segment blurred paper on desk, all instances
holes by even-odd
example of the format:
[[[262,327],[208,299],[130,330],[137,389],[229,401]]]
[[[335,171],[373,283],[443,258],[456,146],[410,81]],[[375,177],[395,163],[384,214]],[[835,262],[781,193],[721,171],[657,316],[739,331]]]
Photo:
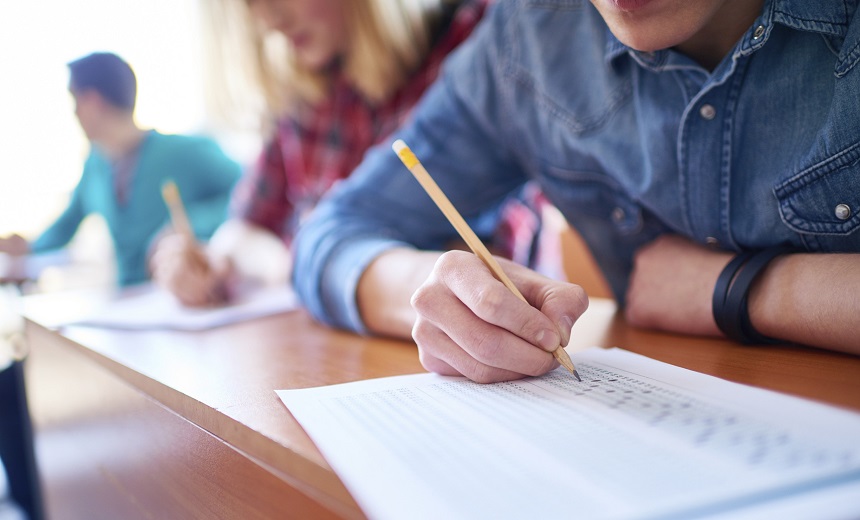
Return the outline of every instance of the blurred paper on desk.
[[[171,294],[151,283],[126,289],[114,295],[94,293],[71,294],[63,305],[61,296],[54,294],[50,295],[53,309],[46,312],[45,306],[25,305],[24,315],[49,328],[71,325],[80,325],[128,330],[166,329],[191,331],[208,329],[290,311],[299,307],[297,297],[289,286],[247,288],[239,292],[229,305],[207,308],[191,308],[183,306]],[[28,307],[37,307],[41,310],[39,316],[27,312]]]
[[[581,384],[560,368],[539,378],[484,385],[457,378],[425,374],[378,379],[318,388],[276,391],[286,406],[309,435],[367,515],[375,519],[418,518],[606,518],[629,519],[674,518],[860,518],[860,414],[718,379],[621,350],[592,348],[571,355],[584,379]]]
[[[54,267],[67,267],[74,262],[68,250],[63,249],[36,254],[30,254],[22,256],[14,256],[4,253],[0,253],[0,280],[17,283],[37,280],[45,270]]]

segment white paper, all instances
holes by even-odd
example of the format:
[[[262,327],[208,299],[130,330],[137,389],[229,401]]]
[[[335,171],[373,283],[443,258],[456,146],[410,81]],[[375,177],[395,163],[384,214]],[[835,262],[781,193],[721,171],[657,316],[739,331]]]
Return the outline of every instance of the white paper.
[[[119,297],[98,302],[81,314],[62,314],[54,325],[82,325],[132,330],[154,329],[203,330],[238,322],[289,311],[298,307],[297,297],[288,286],[246,289],[239,293],[230,303],[223,306],[203,308],[193,308],[182,306],[174,296],[159,287],[147,284],[121,293]]]
[[[619,349],[588,349],[572,355],[584,382],[578,382],[561,368],[540,378],[488,385],[428,374],[379,379],[319,388],[276,391],[281,399],[314,441],[367,515],[376,519],[425,518],[659,518],[729,517],[742,513],[751,518],[766,518],[786,500],[794,501],[793,512],[813,518],[860,518],[860,500],[845,500],[860,488],[860,414],[729,382],[662,363]],[[815,499],[827,491],[843,500],[825,501]]]

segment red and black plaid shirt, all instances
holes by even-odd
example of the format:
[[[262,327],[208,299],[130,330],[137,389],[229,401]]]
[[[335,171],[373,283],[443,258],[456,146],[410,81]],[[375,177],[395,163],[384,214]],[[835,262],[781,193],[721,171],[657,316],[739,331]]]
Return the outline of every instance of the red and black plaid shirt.
[[[333,184],[349,175],[359,164],[367,149],[385,139],[403,123],[424,92],[437,77],[444,58],[469,36],[480,20],[488,4],[488,0],[465,0],[458,6],[421,67],[397,93],[380,105],[370,105],[342,76],[333,78],[332,93],[328,98],[299,117],[284,118],[278,122],[274,136],[266,145],[254,169],[242,177],[234,193],[231,210],[232,215],[270,230],[289,244],[300,222]],[[536,240],[540,230],[540,206],[542,200],[537,193],[526,191],[524,196],[511,202],[504,213],[493,244],[497,253],[534,267]]]
[[[367,149],[383,140],[403,123],[424,92],[436,78],[444,58],[469,36],[483,14],[487,2],[467,0],[458,7],[419,70],[413,74],[402,88],[382,104],[371,105],[342,77],[334,77],[331,96],[299,117],[284,118],[278,122],[274,136],[267,144],[254,169],[246,174],[237,187],[233,197],[231,212],[235,216],[270,230],[290,242],[299,222],[333,184],[349,175],[358,165]]]

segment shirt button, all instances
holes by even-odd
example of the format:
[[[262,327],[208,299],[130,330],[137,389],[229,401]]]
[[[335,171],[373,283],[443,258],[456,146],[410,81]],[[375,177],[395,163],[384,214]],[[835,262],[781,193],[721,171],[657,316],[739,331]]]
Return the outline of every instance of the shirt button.
[[[763,35],[765,31],[765,27],[762,25],[760,25],[755,28],[753,35],[753,39],[755,40],[759,40]]]
[[[846,204],[838,204],[835,208],[834,212],[837,218],[841,220],[847,220],[851,215],[851,211],[850,207]]]
[[[715,247],[719,245],[719,242],[717,238],[711,236],[707,236],[709,237],[706,237],[705,241],[708,246]]]
[[[703,104],[700,108],[699,112],[701,117],[706,120],[712,120],[716,115],[716,110],[712,105],[708,104]]]
[[[626,213],[623,208],[617,207],[613,209],[611,214],[611,218],[614,223],[619,224],[625,219]]]

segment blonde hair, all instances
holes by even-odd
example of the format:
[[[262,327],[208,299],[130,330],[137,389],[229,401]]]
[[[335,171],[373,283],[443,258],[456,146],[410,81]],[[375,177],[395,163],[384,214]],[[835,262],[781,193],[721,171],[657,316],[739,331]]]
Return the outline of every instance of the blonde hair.
[[[313,71],[302,66],[293,56],[289,42],[283,35],[274,31],[263,33],[255,24],[245,0],[206,0],[200,4],[209,23],[203,24],[207,29],[205,51],[210,80],[207,100],[216,113],[228,121],[248,123],[249,114],[255,114],[263,119],[281,116],[322,101],[328,91],[330,79],[325,72]],[[371,104],[381,103],[402,86],[428,53],[431,42],[434,22],[441,16],[442,6],[451,0],[341,0],[347,32],[346,51],[342,57],[342,72],[346,80]]]

